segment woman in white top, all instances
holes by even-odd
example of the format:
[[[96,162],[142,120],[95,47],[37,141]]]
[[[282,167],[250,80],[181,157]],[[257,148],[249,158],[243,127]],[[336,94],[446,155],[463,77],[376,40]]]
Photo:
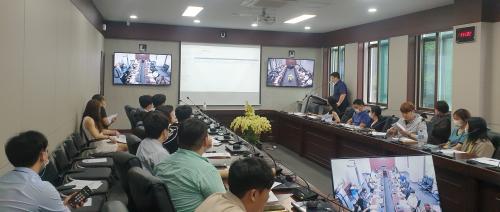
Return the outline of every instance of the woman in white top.
[[[89,147],[95,147],[95,153],[101,153],[121,151],[127,151],[128,149],[126,144],[120,144],[115,141],[111,136],[119,135],[118,131],[105,129],[102,122],[101,109],[102,106],[100,102],[96,100],[90,100],[87,104],[84,112],[82,118],[81,128],[85,137],[89,143]]]

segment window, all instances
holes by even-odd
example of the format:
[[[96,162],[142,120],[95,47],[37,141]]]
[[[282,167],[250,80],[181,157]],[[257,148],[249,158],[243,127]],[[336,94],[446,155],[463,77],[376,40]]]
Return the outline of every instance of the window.
[[[365,85],[365,94],[365,99],[368,104],[387,106],[388,100],[388,78],[389,44],[389,40],[381,40],[379,41],[373,41],[365,44],[366,53],[367,57],[365,60],[365,80],[366,78]]]
[[[418,107],[421,109],[434,109],[434,105],[437,101],[444,100],[451,106],[452,102],[451,93],[452,95],[452,68],[453,46],[453,31],[445,31],[447,32],[432,33],[420,35],[417,43],[418,47],[417,49],[419,58],[417,65],[418,74],[417,75],[417,83],[418,87],[417,92],[417,97]]]
[[[339,72],[341,79],[344,80],[345,74],[345,46],[336,46],[330,48],[330,69],[329,73],[338,72]],[[333,86],[329,86],[329,95],[333,95]]]

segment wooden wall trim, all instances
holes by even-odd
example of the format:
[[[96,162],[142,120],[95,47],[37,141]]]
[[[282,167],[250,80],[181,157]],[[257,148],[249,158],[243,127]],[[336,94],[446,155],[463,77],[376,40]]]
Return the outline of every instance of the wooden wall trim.
[[[357,93],[356,98],[361,99],[363,99],[364,87],[364,43],[358,43],[357,62]]]
[[[328,92],[330,84],[328,83],[329,81],[329,77],[330,59],[330,48],[323,48],[323,72],[322,89],[322,93],[324,98],[327,98],[329,96]]]
[[[407,69],[407,101],[414,102],[415,102],[416,98],[416,67],[416,36],[409,36],[408,41],[408,48]]]
[[[449,5],[401,16],[370,23],[347,28],[325,33],[325,41],[324,45],[329,46],[343,45],[348,43],[361,42],[384,39],[385,38],[406,35],[414,35],[431,32],[447,30],[453,26],[470,23],[480,22],[482,19],[482,0],[455,0],[454,4]]]
[[[84,16],[98,31],[102,33],[102,26],[104,22],[104,20],[102,15],[99,11],[95,5],[92,0],[71,0],[71,1],[75,6]]]
[[[129,26],[122,22],[105,22],[108,29],[104,32],[105,38],[127,39],[146,40],[169,41],[201,42],[210,43],[244,44],[274,46],[301,47],[321,47],[323,42],[323,33],[317,33],[282,32],[270,31],[249,30],[235,29],[229,29],[201,27],[180,26],[157,24],[133,23]],[[220,32],[226,32],[227,38],[220,38]]]

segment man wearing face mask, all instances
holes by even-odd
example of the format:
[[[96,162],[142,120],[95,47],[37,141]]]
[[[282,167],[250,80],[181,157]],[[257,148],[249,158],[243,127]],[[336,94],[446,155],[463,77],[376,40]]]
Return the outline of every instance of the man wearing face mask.
[[[144,120],[145,133],[146,137],[140,144],[137,151],[136,155],[141,162],[143,168],[151,173],[153,172],[155,166],[158,164],[170,154],[163,146],[163,142],[167,140],[169,129],[168,131],[169,123],[167,117],[159,111],[152,111],[147,114]]]
[[[347,123],[350,124],[363,128],[370,127],[371,125],[371,119],[369,115],[365,109],[365,105],[362,99],[357,99],[353,101],[353,103],[354,113],[352,117]]]
[[[263,159],[252,157],[235,161],[231,166],[229,170],[229,177],[228,179],[229,191],[222,193],[216,193],[207,198],[196,210],[196,212],[203,212],[207,211],[216,212],[243,212],[247,211],[251,212],[256,211],[264,211],[264,207],[267,202],[269,195],[269,193],[274,181],[273,173],[271,168]]]
[[[334,84],[333,96],[336,101],[337,106],[340,112],[340,116],[342,116],[349,105],[348,98],[347,100],[347,95],[348,93],[346,84],[340,79],[340,74],[337,72],[335,72],[330,74],[330,83]]]
[[[8,160],[15,168],[0,178],[0,211],[66,211],[70,211],[67,206],[74,207],[81,207],[83,203],[76,206],[71,206],[68,202],[72,195],[68,196],[63,200],[58,192],[51,183],[41,180],[39,173],[43,174],[45,168],[49,162],[48,149],[47,150],[48,142],[44,135],[35,131],[26,131],[10,139],[5,146],[5,150]]]
[[[297,70],[296,69],[296,60],[292,59],[286,59],[286,68],[284,72],[283,77],[281,80],[281,86],[290,87],[295,87],[299,85],[298,74]]]

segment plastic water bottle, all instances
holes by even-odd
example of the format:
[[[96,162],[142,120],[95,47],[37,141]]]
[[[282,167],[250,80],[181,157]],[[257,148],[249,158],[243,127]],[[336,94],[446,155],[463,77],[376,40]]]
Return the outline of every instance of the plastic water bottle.
[[[203,105],[203,110],[207,110],[207,105],[205,101]]]
[[[419,141],[423,141],[424,137],[424,135],[422,131],[423,130],[419,130],[417,134],[417,140]]]

